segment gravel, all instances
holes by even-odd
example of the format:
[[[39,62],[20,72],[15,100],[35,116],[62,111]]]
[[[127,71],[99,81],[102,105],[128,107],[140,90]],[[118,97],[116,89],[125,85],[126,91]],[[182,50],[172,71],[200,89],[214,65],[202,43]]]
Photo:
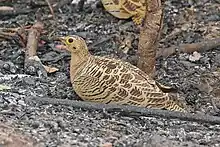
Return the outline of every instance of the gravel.
[[[147,147],[201,147],[205,146],[216,147],[220,147],[220,126],[186,121],[182,121],[175,119],[166,119],[155,117],[134,116],[130,115],[126,116],[116,112],[109,113],[104,111],[89,111],[61,105],[45,105],[34,103],[26,103],[24,99],[29,96],[48,97],[60,99],[81,100],[73,91],[69,78],[69,62],[70,56],[65,52],[55,49],[55,44],[50,42],[40,46],[37,53],[43,64],[58,68],[57,72],[48,74],[47,77],[41,77],[36,74],[27,74],[24,70],[24,54],[21,48],[16,43],[12,42],[2,41],[0,44],[0,83],[11,88],[0,92],[0,118],[1,122],[14,128],[15,130],[32,139],[40,146],[60,147],[77,146],[81,147],[108,146],[124,147],[122,146]],[[42,17],[48,31],[56,35],[76,34],[85,38],[90,48],[91,54],[104,56],[105,55],[117,58],[121,58],[136,65],[136,55],[138,39],[138,28],[129,20],[120,20],[112,16],[104,10],[100,3],[88,2],[85,5],[82,11],[77,10],[75,4],[67,4],[55,11],[56,21],[47,18],[50,13],[48,7],[41,8]],[[157,64],[156,80],[166,85],[176,88],[178,91],[179,99],[185,101],[186,105],[190,108],[192,112],[219,116],[219,111],[215,110],[220,108],[220,85],[219,87],[220,48],[219,47],[207,52],[199,53],[174,55],[167,58],[161,58],[157,59]],[[165,48],[183,43],[191,43],[200,41],[204,39],[210,39],[219,37],[220,31],[219,2],[215,0],[186,1],[169,0],[165,2],[164,12],[165,12],[163,29],[159,48]],[[35,14],[31,13],[8,17],[7,16],[0,18],[0,27],[18,27],[18,24],[25,25],[34,23],[35,19]],[[111,36],[119,35],[122,40],[127,36],[131,35],[135,36],[132,43],[132,47],[126,55],[118,48],[122,45]],[[14,3],[21,8],[26,8],[29,3],[21,0]],[[213,97],[214,106],[209,98]],[[7,5],[7,2],[0,4]]]

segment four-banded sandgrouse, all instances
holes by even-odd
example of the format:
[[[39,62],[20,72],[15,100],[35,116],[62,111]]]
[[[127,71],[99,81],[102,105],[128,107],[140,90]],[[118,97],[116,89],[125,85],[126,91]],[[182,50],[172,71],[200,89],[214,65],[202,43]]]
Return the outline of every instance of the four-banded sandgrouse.
[[[88,101],[106,103],[106,104],[111,103],[127,105],[132,105],[150,108],[166,109],[168,110],[185,111],[177,102],[173,100],[169,97],[168,93],[164,93],[158,86],[155,81],[137,67],[130,64],[130,63],[119,60],[112,58],[96,56],[91,55],[88,50],[85,40],[78,36],[68,36],[66,37],[59,37],[60,41],[64,44],[62,46],[71,53],[70,70],[71,83],[75,91],[83,100]]]

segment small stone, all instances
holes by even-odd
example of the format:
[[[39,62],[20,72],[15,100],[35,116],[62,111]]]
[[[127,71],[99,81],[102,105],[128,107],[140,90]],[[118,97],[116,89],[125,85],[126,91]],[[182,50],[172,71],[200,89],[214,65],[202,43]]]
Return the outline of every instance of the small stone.
[[[3,66],[4,69],[6,70],[10,70],[10,65],[7,63],[6,62]]]
[[[24,77],[24,83],[28,85],[35,85],[35,81],[34,78],[30,77],[26,77],[25,79]]]
[[[175,9],[172,11],[177,13],[178,11],[178,9]]]
[[[181,30],[185,31],[189,30],[190,26],[190,25],[191,24],[188,23],[184,24],[181,28]]]
[[[36,73],[36,68],[33,66],[29,66],[26,71],[28,74],[35,75]]]
[[[40,122],[36,121],[34,121],[31,125],[33,128],[34,129],[38,128],[40,126]]]
[[[200,60],[201,56],[202,58],[201,54],[195,51],[194,53],[193,51],[193,54],[189,56],[189,61],[193,61],[194,62]]]

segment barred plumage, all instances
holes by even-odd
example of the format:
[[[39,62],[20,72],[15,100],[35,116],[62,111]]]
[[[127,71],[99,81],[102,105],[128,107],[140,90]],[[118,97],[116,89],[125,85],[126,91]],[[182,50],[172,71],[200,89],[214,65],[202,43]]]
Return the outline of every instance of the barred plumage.
[[[142,22],[145,16],[146,9],[146,5],[145,0],[102,0],[102,3],[104,7],[106,10],[107,11],[114,16],[121,19],[127,19],[131,17],[132,17],[133,22],[138,25]]]
[[[121,104],[126,105],[126,104],[131,105],[140,106],[150,108],[155,108],[180,111],[185,111],[177,102],[171,99],[167,93],[162,92],[155,81],[137,67],[130,64],[130,63],[119,60],[112,58],[96,56],[91,55],[88,51],[85,41],[81,38],[77,36],[70,36],[61,38],[62,43],[63,42],[66,49],[71,52],[70,72],[72,85],[75,91],[83,100],[96,102]]]

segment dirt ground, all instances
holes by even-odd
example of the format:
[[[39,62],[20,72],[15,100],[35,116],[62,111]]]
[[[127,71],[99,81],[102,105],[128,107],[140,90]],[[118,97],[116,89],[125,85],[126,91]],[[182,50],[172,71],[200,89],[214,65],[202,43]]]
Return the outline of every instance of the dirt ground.
[[[69,78],[69,64],[70,56],[67,52],[56,49],[54,42],[47,42],[39,47],[37,53],[43,64],[58,68],[59,71],[49,74],[45,77],[41,73],[36,71],[28,72],[24,71],[24,51],[14,42],[0,41],[0,83],[12,88],[8,90],[0,91],[0,118],[1,122],[12,127],[17,131],[33,140],[34,144],[40,146],[58,147],[77,146],[81,147],[108,146],[126,147],[131,146],[139,147],[143,146],[150,147],[180,147],[184,146],[193,147],[205,146],[216,147],[220,147],[220,125],[203,124],[192,122],[166,119],[155,117],[141,117],[123,116],[117,113],[111,113],[96,111],[92,111],[77,109],[69,106],[41,105],[36,103],[32,104],[25,102],[24,98],[28,96],[37,96],[41,97],[45,96],[53,98],[79,100],[72,88]],[[115,18],[104,10],[100,2],[87,2],[82,10],[78,10],[75,4],[66,4],[55,11],[55,21],[50,16],[50,11],[47,5],[38,9],[34,1],[19,0],[10,2],[1,2],[0,6],[14,6],[20,9],[24,9],[31,8],[33,12],[25,14],[6,16],[0,14],[0,28],[17,27],[20,25],[34,24],[36,17],[35,15],[37,11],[41,12],[43,21],[50,36],[73,34],[79,35],[86,39],[92,54],[104,56],[105,55],[121,58],[135,65],[138,57],[135,54],[137,50],[138,38],[138,30],[131,20],[120,20]],[[176,88],[180,99],[185,102],[192,112],[219,116],[220,100],[220,46],[207,52],[200,53],[173,55],[166,58],[158,57],[156,66],[157,70],[155,79],[164,84]],[[212,39],[220,37],[220,0],[202,0],[198,1],[190,0],[186,1],[174,0],[166,0],[164,10],[164,24],[159,48],[167,48],[173,45],[178,45],[182,43],[192,43],[201,41],[204,39]],[[115,39],[114,35],[119,36],[121,41],[127,36],[131,36],[133,48],[129,50],[127,54],[120,49],[121,43]]]

